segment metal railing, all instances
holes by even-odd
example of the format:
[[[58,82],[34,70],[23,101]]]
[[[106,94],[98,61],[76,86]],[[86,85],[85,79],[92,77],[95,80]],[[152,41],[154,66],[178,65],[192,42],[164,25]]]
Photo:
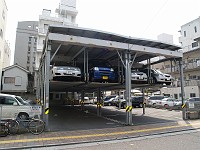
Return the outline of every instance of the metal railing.
[[[183,81],[183,86],[200,86],[200,81],[198,80],[187,80]],[[181,83],[181,81],[177,81],[177,87],[180,87]]]

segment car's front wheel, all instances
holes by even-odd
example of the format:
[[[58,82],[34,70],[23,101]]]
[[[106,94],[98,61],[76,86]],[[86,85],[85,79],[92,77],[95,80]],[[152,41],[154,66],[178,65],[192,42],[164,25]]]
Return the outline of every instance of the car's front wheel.
[[[28,120],[29,116],[27,113],[19,113],[18,118],[22,120]]]

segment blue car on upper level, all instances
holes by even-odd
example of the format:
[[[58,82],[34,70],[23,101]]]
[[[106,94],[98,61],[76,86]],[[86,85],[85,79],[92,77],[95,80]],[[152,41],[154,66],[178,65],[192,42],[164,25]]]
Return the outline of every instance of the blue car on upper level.
[[[116,80],[116,76],[114,70],[109,63],[101,60],[93,60],[89,62],[89,77],[90,81],[95,82],[115,82]]]

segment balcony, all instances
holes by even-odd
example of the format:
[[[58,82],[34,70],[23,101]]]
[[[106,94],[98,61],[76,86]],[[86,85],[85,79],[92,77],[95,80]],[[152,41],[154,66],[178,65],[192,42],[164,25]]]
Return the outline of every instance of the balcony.
[[[200,86],[200,81],[198,80],[185,80],[184,82],[183,80],[183,84],[184,88],[186,86]],[[178,87],[182,86],[181,85],[181,81],[174,81],[174,85]]]

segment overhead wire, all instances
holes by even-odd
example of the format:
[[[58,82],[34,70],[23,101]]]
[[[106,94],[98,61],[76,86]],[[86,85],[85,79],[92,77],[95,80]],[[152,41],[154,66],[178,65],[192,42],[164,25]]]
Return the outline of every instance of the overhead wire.
[[[146,27],[143,32],[142,35],[147,31],[153,22],[156,17],[157,17],[160,12],[166,5],[168,1],[169,0],[166,0],[163,4],[158,10],[155,14],[150,21],[150,22]]]

